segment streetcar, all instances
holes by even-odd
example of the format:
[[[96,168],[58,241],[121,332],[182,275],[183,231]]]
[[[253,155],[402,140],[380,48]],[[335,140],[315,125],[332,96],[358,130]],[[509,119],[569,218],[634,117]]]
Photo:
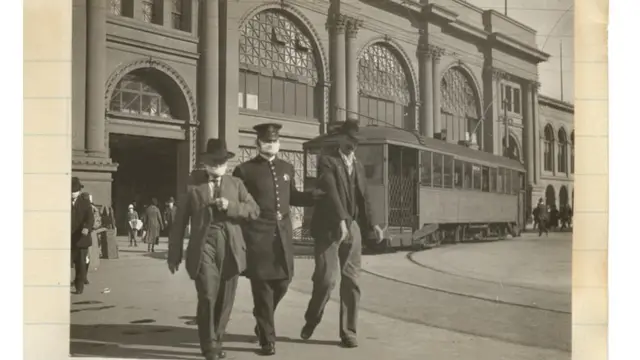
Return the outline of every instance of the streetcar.
[[[371,203],[376,217],[374,221],[384,227],[385,239],[378,250],[398,248],[421,248],[437,246],[444,242],[456,243],[473,240],[504,239],[508,235],[519,236],[525,225],[525,170],[521,162],[437,139],[425,138],[413,132],[399,128],[371,124],[360,128],[360,142],[356,150],[356,158],[364,166]],[[305,187],[314,187],[317,159],[324,151],[337,147],[338,137],[333,130],[304,143],[305,159]],[[310,218],[312,208],[305,211],[305,224]]]

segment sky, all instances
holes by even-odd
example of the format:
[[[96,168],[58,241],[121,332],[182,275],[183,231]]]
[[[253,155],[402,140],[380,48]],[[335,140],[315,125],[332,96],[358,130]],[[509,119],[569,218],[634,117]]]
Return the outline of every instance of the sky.
[[[539,49],[551,55],[548,61],[539,65],[539,73],[541,85],[540,93],[554,98],[561,99],[567,102],[573,103],[574,69],[573,65],[574,43],[574,13],[573,0],[506,0],[508,16],[536,30],[537,34],[537,44]],[[505,5],[505,0],[468,0],[468,2],[484,9],[492,9],[504,13]],[[560,49],[562,45],[562,70],[561,72]],[[564,81],[561,87],[561,77]]]

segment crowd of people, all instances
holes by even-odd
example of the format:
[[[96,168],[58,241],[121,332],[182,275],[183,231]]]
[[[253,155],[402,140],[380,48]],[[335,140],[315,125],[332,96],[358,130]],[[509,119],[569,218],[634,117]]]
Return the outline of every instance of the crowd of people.
[[[538,228],[539,237],[544,233],[548,235],[549,230],[554,231],[558,230],[562,231],[566,229],[572,229],[572,224],[573,210],[569,204],[561,205],[559,211],[554,204],[549,205],[545,203],[544,199],[540,198],[537,205],[533,210],[534,228]]]

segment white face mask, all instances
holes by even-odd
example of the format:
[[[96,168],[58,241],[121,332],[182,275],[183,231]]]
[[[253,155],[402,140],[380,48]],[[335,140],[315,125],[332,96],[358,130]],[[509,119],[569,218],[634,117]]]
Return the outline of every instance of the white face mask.
[[[80,192],[81,191],[76,191],[78,192],[72,192],[72,196],[73,198],[77,198],[79,196]]]
[[[280,143],[281,142],[278,141],[274,142],[264,143],[260,142],[259,151],[264,154],[271,156],[274,156],[279,152],[280,148]]]
[[[212,174],[218,177],[223,176],[225,173],[226,175],[227,168],[227,164],[225,164],[218,167],[212,168],[211,171]]]
[[[172,203],[170,203],[168,204],[170,208],[173,207],[174,204]],[[225,170],[226,170],[226,169],[225,168]]]

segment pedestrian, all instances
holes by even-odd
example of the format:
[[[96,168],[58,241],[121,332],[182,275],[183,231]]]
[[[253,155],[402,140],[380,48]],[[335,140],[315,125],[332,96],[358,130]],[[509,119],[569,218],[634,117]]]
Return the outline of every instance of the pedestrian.
[[[317,202],[311,222],[311,235],[314,239],[314,248],[315,268],[313,276],[313,290],[305,315],[305,324],[301,331],[301,338],[308,340],[321,320],[327,303],[340,275],[340,318],[339,322],[341,345],[347,348],[357,347],[357,317],[361,292],[358,281],[361,264],[362,242],[369,239],[369,234],[374,233],[378,244],[383,240],[383,230],[374,222],[373,209],[370,204],[364,168],[354,155],[358,144],[358,122],[346,121],[339,130],[339,147],[332,152],[319,157],[317,186],[327,195]]]
[[[290,217],[290,206],[312,206],[314,202],[313,192],[302,192],[297,190],[294,178],[295,174],[293,165],[277,157],[280,148],[279,133],[282,125],[273,123],[255,125],[254,129],[257,133],[256,143],[259,155],[237,166],[232,174],[242,180],[260,208],[260,218],[244,225],[243,230],[247,246],[247,266],[246,275],[250,280],[254,304],[253,313],[257,324],[254,331],[258,337],[262,355],[274,355],[276,338],[274,319],[274,312],[287,291],[294,273],[293,254],[293,236],[292,221]]]
[[[129,243],[129,247],[133,246],[137,247],[137,238],[138,226],[139,216],[132,203],[128,207],[127,217],[128,231]]]
[[[160,233],[161,233],[164,227],[161,213],[158,207],[158,201],[155,197],[151,199],[151,204],[147,207],[143,216],[143,225],[146,235],[146,240],[148,247],[148,252],[155,252],[155,247],[159,242]]]
[[[540,198],[538,202],[537,210],[538,216],[538,223],[539,237],[541,236],[543,232],[548,236],[548,227],[547,227],[549,219],[549,211],[542,198]]]
[[[198,297],[197,312],[196,316],[201,350],[207,360],[221,359],[227,356],[222,350],[222,340],[233,307],[239,274],[246,269],[246,247],[239,221],[259,218],[259,208],[241,180],[225,174],[228,160],[235,155],[227,150],[224,141],[217,139],[210,139],[207,144],[207,151],[202,156],[202,161],[205,168],[206,179],[190,186],[186,194],[180,199],[173,228],[169,238],[168,265],[172,274],[177,271],[183,257],[185,230],[191,220],[193,233],[188,243],[186,258],[186,268],[190,278],[194,280]]]
[[[174,198],[170,197],[167,202],[165,210],[163,216],[164,214],[164,223],[167,234],[170,234],[175,218],[176,214],[176,208],[174,205]]]
[[[76,294],[82,294],[87,280],[87,266],[86,259],[88,255],[88,248],[92,245],[91,232],[94,222],[93,211],[88,196],[80,196],[83,186],[78,177],[72,177],[71,190],[72,194],[71,219],[71,260],[75,270],[75,274],[74,285]]]

